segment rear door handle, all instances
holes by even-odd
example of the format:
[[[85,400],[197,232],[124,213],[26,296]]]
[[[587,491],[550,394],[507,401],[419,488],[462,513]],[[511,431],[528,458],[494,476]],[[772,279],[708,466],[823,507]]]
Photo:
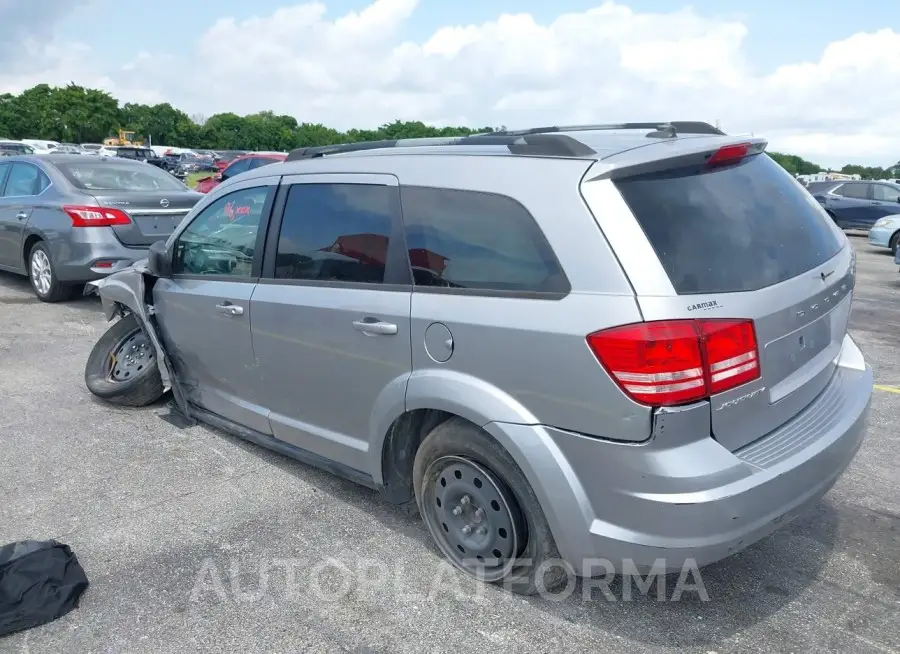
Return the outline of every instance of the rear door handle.
[[[243,315],[244,311],[243,307],[239,306],[226,302],[216,305],[216,309],[221,313],[228,315],[238,316]]]
[[[356,330],[367,334],[376,335],[396,335],[398,332],[398,325],[380,321],[376,319],[367,318],[362,320],[354,321],[353,326]]]

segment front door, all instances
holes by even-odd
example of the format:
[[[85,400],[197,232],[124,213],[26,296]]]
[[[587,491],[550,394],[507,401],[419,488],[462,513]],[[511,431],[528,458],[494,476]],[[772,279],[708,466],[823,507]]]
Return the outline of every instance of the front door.
[[[873,201],[867,228],[870,228],[879,219],[888,215],[900,214],[900,188],[887,184],[872,184],[873,190]]]
[[[274,436],[281,440],[370,475],[369,447],[374,434],[373,415],[388,406],[402,405],[411,368],[410,327],[410,273],[403,244],[397,179],[389,175],[341,175],[300,175],[283,178],[276,206],[285,206],[281,218],[274,216],[267,245],[263,275],[251,300],[253,343],[263,380],[263,389]]]
[[[251,340],[251,300],[259,275],[265,231],[279,177],[251,179],[232,188],[231,192],[206,205],[179,234],[173,244],[173,274],[171,278],[158,280],[153,290],[161,336],[189,400],[202,408],[262,433],[271,433],[266,413],[261,403],[259,378]]]

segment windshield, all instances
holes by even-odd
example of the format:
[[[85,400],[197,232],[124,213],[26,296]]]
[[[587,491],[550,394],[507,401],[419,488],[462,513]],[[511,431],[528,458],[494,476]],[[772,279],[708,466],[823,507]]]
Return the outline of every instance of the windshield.
[[[90,190],[166,191],[185,190],[185,186],[170,175],[156,167],[143,164],[131,164],[107,162],[80,162],[76,163],[57,164],[60,170],[72,184],[81,189]]]
[[[81,147],[86,150],[90,150],[95,151],[100,150],[102,146],[101,145],[93,144],[85,144],[81,146]]]

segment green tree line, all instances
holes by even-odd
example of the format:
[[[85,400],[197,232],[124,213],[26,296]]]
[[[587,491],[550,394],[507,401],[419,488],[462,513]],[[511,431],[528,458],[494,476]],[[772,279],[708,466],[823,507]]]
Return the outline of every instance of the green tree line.
[[[39,138],[74,143],[97,142],[117,134],[118,129],[129,129],[157,144],[189,148],[289,151],[293,148],[370,140],[464,135],[492,130],[492,128],[434,127],[418,121],[396,121],[371,130],[351,129],[343,132],[317,123],[299,123],[295,117],[266,111],[244,116],[231,113],[218,113],[207,118],[193,117],[167,103],[148,105],[131,103],[119,104],[118,100],[105,91],[87,88],[72,83],[62,88],[40,83],[18,95],[0,94],[0,138]],[[791,174],[815,173],[826,169],[797,155],[770,152],[771,156]],[[900,162],[887,168],[846,165],[839,171],[850,174],[858,173],[866,180],[900,176]]]

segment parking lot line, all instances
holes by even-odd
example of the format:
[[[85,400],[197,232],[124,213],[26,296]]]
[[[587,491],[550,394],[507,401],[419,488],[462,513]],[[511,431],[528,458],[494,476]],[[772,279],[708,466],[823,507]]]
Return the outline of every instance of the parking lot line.
[[[900,387],[896,386],[886,385],[879,385],[877,384],[873,386],[877,390],[893,393],[900,394]]]

